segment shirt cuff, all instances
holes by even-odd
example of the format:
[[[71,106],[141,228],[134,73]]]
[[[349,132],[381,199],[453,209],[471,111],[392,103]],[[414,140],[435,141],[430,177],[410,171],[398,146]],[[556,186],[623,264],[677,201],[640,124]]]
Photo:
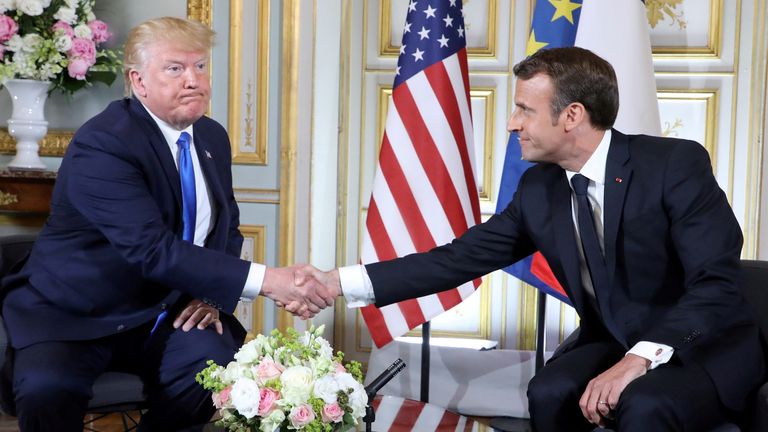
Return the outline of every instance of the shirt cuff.
[[[631,348],[626,354],[634,354],[650,361],[649,370],[654,369],[660,365],[668,362],[671,358],[675,350],[670,346],[646,341],[640,341]]]
[[[240,301],[252,301],[257,298],[261,290],[265,275],[266,269],[265,265],[257,263],[251,263],[249,271],[241,297]]]
[[[338,268],[341,287],[348,308],[359,308],[376,302],[371,281],[363,265],[352,265]]]

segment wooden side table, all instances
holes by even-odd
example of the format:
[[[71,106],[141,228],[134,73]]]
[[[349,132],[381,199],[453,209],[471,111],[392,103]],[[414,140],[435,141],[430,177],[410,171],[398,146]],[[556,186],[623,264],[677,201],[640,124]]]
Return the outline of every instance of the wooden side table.
[[[22,171],[5,169],[0,171],[0,212],[5,213],[30,214],[48,214],[50,206],[50,201],[57,173],[50,171]]]

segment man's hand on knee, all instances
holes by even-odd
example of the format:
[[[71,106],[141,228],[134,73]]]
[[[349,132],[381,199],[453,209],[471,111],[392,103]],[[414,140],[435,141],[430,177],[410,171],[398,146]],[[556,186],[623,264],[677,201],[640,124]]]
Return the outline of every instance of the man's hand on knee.
[[[621,394],[629,383],[646,373],[649,363],[647,359],[629,353],[616,364],[590,381],[579,402],[582,413],[587,420],[596,425],[605,426],[606,420],[613,419],[613,412]]]

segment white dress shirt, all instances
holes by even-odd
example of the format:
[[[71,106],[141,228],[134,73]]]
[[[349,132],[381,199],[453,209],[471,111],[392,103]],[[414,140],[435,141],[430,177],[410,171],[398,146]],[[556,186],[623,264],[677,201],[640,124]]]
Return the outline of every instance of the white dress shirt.
[[[196,222],[194,240],[195,245],[203,247],[208,236],[213,227],[213,222],[217,215],[217,211],[213,203],[206,180],[202,170],[194,142],[194,137],[192,124],[183,130],[178,130],[158,117],[144,105],[147,111],[159,127],[170,149],[175,164],[178,170],[179,147],[177,142],[182,132],[187,132],[190,136],[190,147],[195,177],[196,203]],[[241,300],[254,300],[260,292],[266,270],[266,266],[256,263],[252,263],[241,296]]]
[[[611,130],[607,130],[597,148],[578,173],[590,179],[587,192],[591,204],[600,246],[604,251],[604,242],[603,238],[605,174],[608,152],[612,135]],[[375,298],[372,284],[363,264],[339,268],[340,282],[348,307],[361,307],[375,302]],[[650,361],[649,370],[669,361],[674,351],[672,347],[662,344],[645,341],[641,341],[634,345],[627,353],[637,355]],[[578,247],[581,281],[591,303],[597,308],[596,298],[582,248]],[[574,225],[577,245],[581,244],[578,227],[577,216],[578,212],[575,193],[571,189],[572,203],[572,218]],[[571,178],[578,172],[565,171],[570,185]]]

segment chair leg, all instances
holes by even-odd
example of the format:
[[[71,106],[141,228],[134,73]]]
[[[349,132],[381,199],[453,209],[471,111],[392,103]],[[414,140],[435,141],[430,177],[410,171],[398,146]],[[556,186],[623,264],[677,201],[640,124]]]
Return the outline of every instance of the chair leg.
[[[136,419],[132,414],[132,411],[121,411],[121,417],[123,424],[124,431],[127,432],[137,430],[142,415],[142,411],[136,411],[137,415]]]

